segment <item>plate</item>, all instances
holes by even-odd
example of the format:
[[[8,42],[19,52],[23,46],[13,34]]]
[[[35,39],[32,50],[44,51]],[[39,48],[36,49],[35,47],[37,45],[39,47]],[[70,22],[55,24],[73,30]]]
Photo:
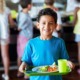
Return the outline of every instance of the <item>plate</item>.
[[[48,73],[57,72],[58,70],[58,69],[54,71],[48,72],[50,71],[44,71],[38,70],[42,67],[45,67],[43,66],[38,66],[40,67],[36,67],[32,68],[32,71],[35,71],[41,73]]]

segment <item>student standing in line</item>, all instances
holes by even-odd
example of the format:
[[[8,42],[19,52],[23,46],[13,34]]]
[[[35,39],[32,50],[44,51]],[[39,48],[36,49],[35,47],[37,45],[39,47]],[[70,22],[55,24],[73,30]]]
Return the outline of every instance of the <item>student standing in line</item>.
[[[79,67],[78,72],[80,75],[80,0],[76,0],[77,4],[78,3],[75,10],[74,15],[74,25],[75,27],[74,28],[75,40],[77,42],[78,48],[78,57]],[[79,5],[78,6],[78,4],[79,4]]]
[[[19,67],[21,63],[21,59],[24,51],[25,46],[29,40],[33,37],[33,24],[30,16],[29,13],[28,13],[32,6],[32,0],[20,0],[20,4],[19,2],[20,6],[21,4],[22,10],[19,11],[17,19],[18,24],[19,36],[18,34],[17,45],[17,53],[18,57],[17,55],[17,61],[18,67]],[[23,76],[22,75],[18,70],[17,77]],[[26,76],[26,78],[27,78],[27,77]]]
[[[10,23],[10,26],[15,26],[15,24],[11,16],[10,10],[6,5],[5,0],[0,0],[0,46],[2,59],[4,67],[4,74],[2,74],[2,78],[5,80],[9,80],[9,66],[10,62],[9,57],[9,46],[10,39],[9,26]]]

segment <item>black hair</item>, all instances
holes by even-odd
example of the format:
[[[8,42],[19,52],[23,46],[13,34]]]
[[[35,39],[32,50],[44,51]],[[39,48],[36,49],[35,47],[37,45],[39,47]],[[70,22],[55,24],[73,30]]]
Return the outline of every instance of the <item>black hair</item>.
[[[37,17],[37,21],[39,22],[39,21],[41,17],[41,16],[48,15],[54,18],[55,23],[57,23],[57,13],[51,9],[50,8],[46,8],[41,10],[40,11]]]
[[[32,0],[20,0],[20,2],[19,2],[22,8],[24,8],[28,7],[28,5],[32,3]]]
[[[75,0],[78,2],[80,2],[80,0]]]
[[[44,1],[46,5],[53,5],[54,1],[55,0],[46,0]]]

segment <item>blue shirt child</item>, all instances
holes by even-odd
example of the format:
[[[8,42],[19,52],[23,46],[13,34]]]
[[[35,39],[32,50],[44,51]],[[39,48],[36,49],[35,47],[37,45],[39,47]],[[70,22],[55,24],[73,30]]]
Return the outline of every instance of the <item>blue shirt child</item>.
[[[47,40],[41,40],[40,37],[36,37],[36,38],[31,39],[26,46],[22,59],[22,61],[27,63],[28,65],[37,66],[51,65],[51,63],[52,65],[55,61],[57,65],[57,60],[60,59],[69,59],[69,58],[65,45],[64,41],[60,38],[52,37],[51,39]],[[62,80],[62,77],[60,76],[32,76],[31,75],[30,80]]]

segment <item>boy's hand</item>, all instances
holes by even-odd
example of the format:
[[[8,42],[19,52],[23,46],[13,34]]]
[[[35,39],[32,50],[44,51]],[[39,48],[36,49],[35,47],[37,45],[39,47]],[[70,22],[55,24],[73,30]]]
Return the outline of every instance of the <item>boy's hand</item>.
[[[75,64],[70,61],[67,62],[67,63],[70,68],[73,69],[75,68]]]
[[[25,62],[22,62],[22,63],[19,68],[19,71],[23,73],[24,73],[24,71],[27,66]]]

